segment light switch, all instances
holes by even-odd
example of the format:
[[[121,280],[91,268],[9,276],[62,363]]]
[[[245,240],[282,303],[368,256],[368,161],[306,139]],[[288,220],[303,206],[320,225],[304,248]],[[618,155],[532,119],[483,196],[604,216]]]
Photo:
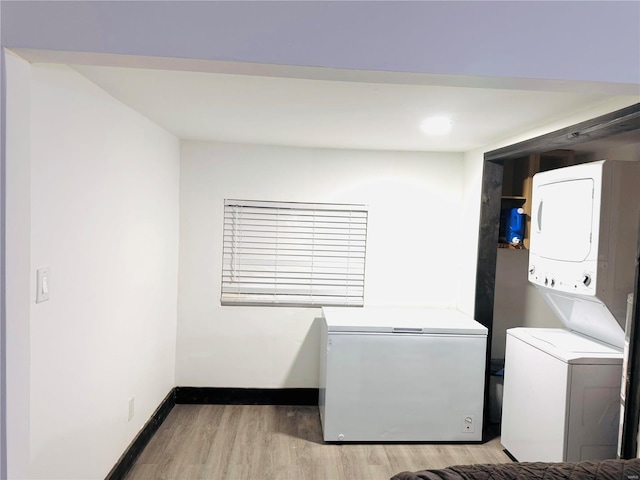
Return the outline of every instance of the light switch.
[[[37,284],[36,299],[36,303],[40,303],[49,300],[50,276],[50,271],[49,267],[43,267],[36,270],[37,276]]]

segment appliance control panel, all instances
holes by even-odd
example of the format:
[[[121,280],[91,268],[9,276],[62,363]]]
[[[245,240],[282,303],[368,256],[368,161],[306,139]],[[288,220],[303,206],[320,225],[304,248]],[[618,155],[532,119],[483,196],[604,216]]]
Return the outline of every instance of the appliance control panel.
[[[545,261],[544,258],[536,257],[532,255],[530,259],[528,274],[528,279],[531,283],[566,293],[575,293],[585,295],[596,295],[596,290],[597,270],[595,262],[583,262],[577,263],[569,262]]]

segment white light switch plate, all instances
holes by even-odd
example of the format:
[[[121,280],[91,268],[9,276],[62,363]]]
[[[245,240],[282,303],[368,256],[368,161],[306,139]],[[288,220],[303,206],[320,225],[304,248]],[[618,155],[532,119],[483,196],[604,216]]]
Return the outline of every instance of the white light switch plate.
[[[50,282],[50,271],[49,267],[43,267],[36,270],[37,275],[36,290],[36,303],[40,303],[49,300]]]

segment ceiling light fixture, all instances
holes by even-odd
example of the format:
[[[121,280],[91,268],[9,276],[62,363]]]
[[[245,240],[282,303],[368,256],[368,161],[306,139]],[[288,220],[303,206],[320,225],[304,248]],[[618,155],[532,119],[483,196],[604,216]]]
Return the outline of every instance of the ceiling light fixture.
[[[450,118],[441,116],[436,117],[432,117],[425,120],[421,123],[420,127],[426,134],[433,135],[442,135],[446,134],[450,132],[452,126],[452,122]]]

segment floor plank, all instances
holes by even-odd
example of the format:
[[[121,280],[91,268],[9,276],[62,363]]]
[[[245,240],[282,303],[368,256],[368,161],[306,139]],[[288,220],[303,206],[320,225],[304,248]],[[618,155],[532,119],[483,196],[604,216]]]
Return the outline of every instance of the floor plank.
[[[497,437],[483,444],[372,444],[328,444],[323,442],[318,408],[306,406],[238,405],[176,405],[167,417],[127,475],[126,480],[352,480],[388,480],[394,473],[432,468],[441,468],[456,464],[485,463],[507,463],[511,461],[504,452]]]

